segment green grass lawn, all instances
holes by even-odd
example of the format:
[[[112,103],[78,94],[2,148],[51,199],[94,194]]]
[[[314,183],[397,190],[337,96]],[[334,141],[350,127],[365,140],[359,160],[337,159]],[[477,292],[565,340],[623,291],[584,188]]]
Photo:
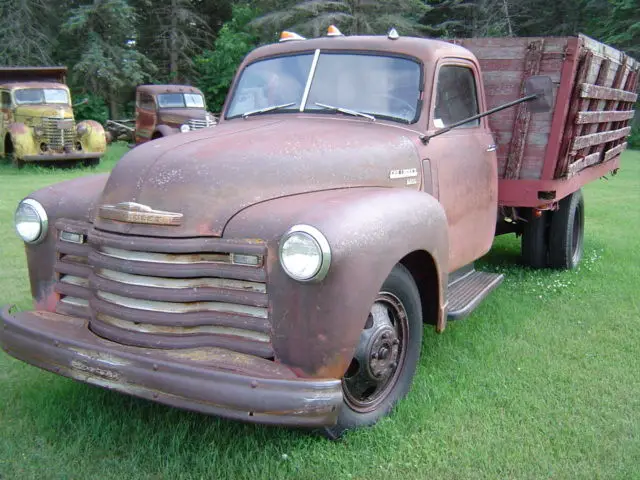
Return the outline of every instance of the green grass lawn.
[[[534,271],[518,267],[519,241],[513,235],[499,239],[481,267],[506,273],[505,283],[468,319],[451,325],[442,335],[425,331],[423,353],[412,391],[394,414],[371,429],[349,433],[342,442],[333,443],[299,431],[238,423],[174,409],[75,382],[31,367],[0,353],[0,479],[73,479],[182,478],[211,479],[246,478],[254,480],[280,478],[313,479],[604,478],[640,479],[640,281],[640,152],[628,152],[624,156],[620,175],[591,184],[585,189],[586,217],[585,257],[579,270],[568,272]],[[15,204],[32,190],[88,172],[76,170],[50,172],[29,167],[21,171],[0,165],[0,304],[10,302],[29,309],[30,297],[23,246],[12,230]],[[115,146],[98,170],[109,170],[126,148]]]

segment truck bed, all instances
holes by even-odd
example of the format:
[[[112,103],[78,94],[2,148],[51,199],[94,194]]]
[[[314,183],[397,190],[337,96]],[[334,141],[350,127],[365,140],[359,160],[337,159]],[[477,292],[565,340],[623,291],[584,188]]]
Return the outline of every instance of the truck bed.
[[[499,201],[502,205],[519,206],[537,206],[541,203],[558,200],[587,183],[617,168],[620,155],[626,147],[626,138],[629,134],[636,94],[640,64],[622,52],[583,35],[568,37],[471,38],[452,41],[472,51],[480,61],[488,109],[516,99],[523,95],[525,78],[534,75],[548,75],[554,82],[554,108],[548,113],[529,114],[525,103],[489,116],[489,123],[497,140],[500,183]]]

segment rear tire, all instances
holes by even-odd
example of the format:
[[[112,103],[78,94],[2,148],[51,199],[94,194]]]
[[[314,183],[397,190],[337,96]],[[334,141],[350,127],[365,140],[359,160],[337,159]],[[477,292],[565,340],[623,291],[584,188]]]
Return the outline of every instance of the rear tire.
[[[336,425],[324,428],[323,435],[332,440],[338,439],[348,430],[372,425],[388,414],[410,389],[420,355],[423,329],[421,301],[419,291],[409,271],[402,264],[397,264],[384,282],[372,306],[350,366],[342,380],[343,402]]]
[[[561,200],[559,204],[559,210],[552,213],[549,237],[549,258],[551,267],[557,269],[573,269],[578,265],[582,257],[583,251],[584,227],[584,202],[582,191],[579,190]]]
[[[522,263],[527,266],[537,269],[546,268],[548,264],[548,218],[549,212],[545,211],[540,211],[541,216],[536,216],[533,209],[530,209],[527,221],[524,225],[522,236],[521,245]]]

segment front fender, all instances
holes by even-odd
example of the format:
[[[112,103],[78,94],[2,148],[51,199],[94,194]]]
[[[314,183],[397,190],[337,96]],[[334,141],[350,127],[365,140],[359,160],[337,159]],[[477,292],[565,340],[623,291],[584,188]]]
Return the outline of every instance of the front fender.
[[[97,152],[104,153],[106,149],[107,138],[103,126],[99,123],[93,120],[85,120],[78,123],[76,127],[76,131],[81,131],[82,129],[86,129],[86,133],[80,137],[80,141],[83,151],[93,153]]]
[[[31,193],[27,198],[32,198],[41,203],[47,213],[48,221],[48,230],[44,241],[36,245],[25,244],[32,295],[36,309],[54,311],[57,298],[53,288],[55,281],[54,264],[56,260],[55,244],[57,235],[54,223],[61,218],[85,222],[89,222],[92,216],[93,208],[99,199],[109,174],[98,174],[66,181],[52,185]]]
[[[417,251],[426,251],[433,259],[438,271],[441,308],[444,298],[447,279],[448,243],[447,224],[443,209],[436,199],[425,193],[408,189],[376,188],[354,188],[303,194],[271,200],[245,209],[231,219],[224,230],[224,238],[260,238],[267,241],[268,249],[267,261],[268,287],[272,327],[272,341],[277,360],[293,368],[298,375],[308,377],[340,378],[349,365],[371,306],[382,284],[395,264],[408,254]],[[332,262],[326,278],[318,283],[300,283],[289,278],[279,264],[278,249],[280,238],[289,227],[300,223],[313,225],[326,236],[332,250]]]
[[[159,133],[164,137],[173,135],[180,132],[179,128],[174,128],[167,125],[161,124],[163,125],[158,125],[155,131]]]
[[[39,153],[38,145],[37,145],[31,128],[22,123],[12,123],[7,129],[10,136],[14,151],[14,155],[18,160],[22,159],[25,155],[33,155]]]

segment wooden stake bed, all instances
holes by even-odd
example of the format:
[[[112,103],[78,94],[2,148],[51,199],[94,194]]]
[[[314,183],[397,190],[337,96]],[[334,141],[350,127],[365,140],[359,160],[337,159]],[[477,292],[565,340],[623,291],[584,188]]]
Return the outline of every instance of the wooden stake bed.
[[[477,38],[453,40],[474,53],[480,62],[488,109],[522,97],[525,79],[533,75],[548,75],[554,83],[555,107],[548,113],[530,114],[525,104],[498,113],[489,117],[490,126],[496,136],[500,182],[499,202],[505,206],[538,206],[557,201],[581,187],[585,183],[604,175],[618,167],[620,155],[626,147],[626,138],[630,133],[640,64],[622,52],[583,35],[575,37]]]

